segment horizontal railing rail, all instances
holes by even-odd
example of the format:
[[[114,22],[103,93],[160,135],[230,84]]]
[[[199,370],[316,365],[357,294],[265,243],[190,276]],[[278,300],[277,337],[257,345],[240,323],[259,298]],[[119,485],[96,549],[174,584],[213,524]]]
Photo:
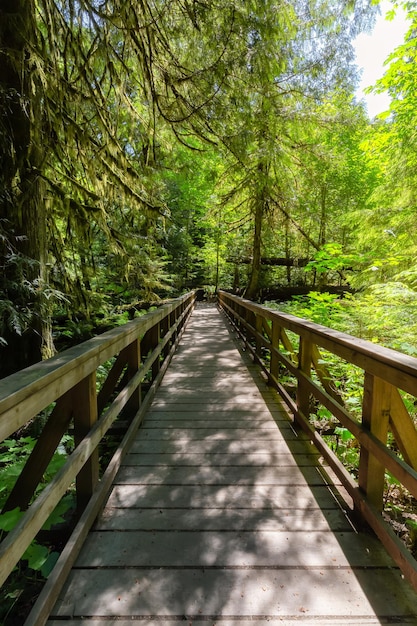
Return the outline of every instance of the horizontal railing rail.
[[[227,314],[255,360],[262,368],[270,384],[276,388],[294,416],[294,423],[304,430],[352,498],[356,510],[375,532],[409,581],[417,590],[417,562],[410,551],[383,517],[386,470],[390,472],[402,487],[408,491],[411,498],[417,498],[417,432],[414,422],[403,401],[402,391],[417,397],[417,359],[294,316],[276,311],[220,290],[218,296],[220,305]],[[347,429],[356,440],[360,450],[357,477],[349,472],[319,432],[312,421],[318,406],[324,407],[340,427]],[[337,356],[344,362],[356,366],[362,373],[361,411],[359,417],[348,409],[336,377],[332,376],[329,355]],[[293,390],[289,390],[282,378],[289,374],[295,382]],[[395,441],[395,446],[389,445],[390,439]]]
[[[104,503],[122,459],[141,422],[178,343],[186,322],[194,307],[196,293],[192,292],[159,307],[154,311],[67,350],[46,361],[32,366],[0,381],[0,443],[24,427],[49,406],[51,412],[22,471],[3,508],[3,513],[19,507],[25,513],[0,544],[0,586],[4,583],[66,492],[75,484],[76,497],[79,520],[71,537],[49,577],[44,589],[26,624],[43,624],[63,583],[88,531]],[[122,419],[129,423],[122,442],[110,461],[103,475],[99,475],[100,459],[98,446],[114,423]],[[36,495],[46,469],[63,437],[70,429],[74,438],[74,450],[49,484]],[[107,377],[97,390],[97,369],[110,361]]]

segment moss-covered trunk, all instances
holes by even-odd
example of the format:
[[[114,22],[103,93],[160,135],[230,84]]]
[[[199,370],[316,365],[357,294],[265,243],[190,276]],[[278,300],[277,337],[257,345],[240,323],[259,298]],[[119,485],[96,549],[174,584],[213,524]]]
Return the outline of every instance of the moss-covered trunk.
[[[252,245],[252,259],[250,279],[244,296],[249,299],[255,299],[259,290],[259,280],[261,265],[261,246],[262,224],[264,208],[262,202],[258,202],[255,208],[254,217],[253,243]]]
[[[49,308],[45,294],[45,286],[47,282],[47,221],[44,185],[41,174],[47,142],[43,136],[42,93],[39,75],[39,58],[35,56],[36,42],[36,27],[35,4],[26,0],[3,0],[0,9],[0,106],[2,114],[0,121],[0,219],[1,236],[0,261],[3,270],[0,278],[2,297],[0,317],[2,344],[0,351],[0,376],[5,376],[50,355],[52,351],[51,328]]]

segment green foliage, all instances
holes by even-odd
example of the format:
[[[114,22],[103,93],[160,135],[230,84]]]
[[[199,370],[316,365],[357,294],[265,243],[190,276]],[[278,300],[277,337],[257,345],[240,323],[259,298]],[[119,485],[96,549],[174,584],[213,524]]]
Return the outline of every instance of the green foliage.
[[[312,291],[306,296],[294,296],[291,301],[286,303],[279,303],[278,307],[280,310],[289,312],[299,317],[309,319],[319,324],[338,328],[342,324],[346,317],[346,313],[339,296],[325,292]],[[267,303],[268,307],[272,303]]]
[[[33,437],[28,436],[15,439],[8,439],[3,442],[0,448],[0,511],[3,506],[17,478],[20,474],[28,459],[35,445],[36,441]],[[47,484],[56,473],[65,463],[67,456],[67,448],[71,449],[73,446],[73,439],[70,435],[65,435],[47,467],[44,477],[45,484]],[[60,516],[63,510],[62,508],[57,508],[57,516]]]
[[[417,354],[417,292],[403,282],[395,281],[384,283],[376,283],[354,295],[346,294],[342,297],[324,292],[310,292],[307,296],[295,297],[289,302],[279,304],[279,309],[350,334],[362,338],[375,342],[411,355]],[[407,338],[404,337],[404,323],[407,327]],[[414,271],[408,277],[413,281]]]
[[[406,522],[406,525],[409,531],[413,549],[415,550],[417,546],[417,520],[408,518]]]
[[[166,252],[166,267],[173,288],[177,292],[194,287],[199,287],[211,281],[213,274],[213,265],[212,250],[217,244],[217,228],[215,213],[217,199],[216,190],[217,179],[220,174],[221,164],[219,156],[213,149],[194,141],[193,146],[199,150],[197,160],[195,154],[180,146],[164,159],[168,170],[164,177],[165,189],[165,202],[171,208],[166,220],[163,236],[163,245]]]
[[[333,273],[348,269],[362,260],[357,254],[351,253],[349,254],[343,253],[342,245],[339,243],[326,243],[315,254],[313,260],[308,263],[306,267],[306,271],[313,270],[319,275],[324,274]]]
[[[412,355],[416,353],[417,335],[417,315],[416,310],[417,292],[403,283],[391,281],[386,283],[372,285],[365,290],[355,298],[350,300],[351,311],[356,323],[352,330],[353,334],[387,346]],[[404,336],[404,326],[407,326],[407,337]]]
[[[352,433],[347,429],[338,425],[334,430],[334,435],[328,436],[326,438],[331,449],[335,452],[346,468],[352,475],[357,476],[359,463],[359,447]]]
[[[14,528],[14,527],[20,519],[23,514],[18,507],[12,510],[4,512],[0,516],[0,530],[8,532]]]
[[[36,442],[34,438],[30,437],[23,437],[18,440],[12,439],[8,439],[3,442],[1,446],[0,463],[0,509],[1,509],[17,478],[20,474]]]
[[[326,242],[325,229],[345,230],[336,223],[342,212],[362,203],[367,177],[356,139],[364,117],[351,100],[355,71],[351,61],[351,39],[372,17],[374,9],[367,3],[310,3],[308,17],[303,3],[296,1],[280,8],[268,1],[259,6],[222,2],[189,6],[175,0],[167,13],[165,3],[122,2],[109,6],[65,0],[62,4],[41,0],[34,11],[28,4],[22,18],[28,31],[28,61],[10,73],[25,80],[20,105],[27,99],[32,108],[27,132],[34,149],[15,177],[27,178],[34,173],[41,182],[34,203],[42,215],[37,224],[47,224],[47,231],[32,254],[48,287],[41,292],[44,304],[53,293],[56,310],[74,320],[109,314],[114,306],[143,297],[165,296],[201,284],[229,286],[247,283],[250,275],[254,288],[266,285],[274,272],[262,272],[258,266],[262,246],[273,255],[308,254]],[[228,264],[230,257],[237,258],[256,256],[256,273]],[[17,152],[6,118],[0,130],[11,155]],[[12,86],[4,91],[5,112],[10,114],[18,90]],[[10,296],[8,317],[18,332],[16,301]],[[12,198],[16,187],[10,176],[3,185]],[[29,217],[33,213],[26,194],[20,200]],[[44,305],[42,314],[46,323],[53,311]],[[24,45],[16,33],[15,48]],[[35,304],[26,299],[31,315]],[[137,24],[147,24],[146,34]],[[29,160],[37,153],[36,164]]]
[[[34,447],[36,440],[32,437],[28,436],[17,439],[8,439],[3,442],[0,449],[0,511]],[[40,572],[45,578],[50,573],[59,555],[34,540],[23,554],[22,559],[27,562],[28,567],[35,572]],[[72,436],[64,436],[58,449],[53,456],[46,470],[43,483],[39,488],[37,492],[41,491],[63,465],[67,457],[65,446],[73,446]],[[73,505],[73,498],[69,493],[59,503],[45,523],[42,529],[47,530],[65,521],[64,516]],[[18,508],[0,514],[0,531],[7,532],[11,531],[22,517],[23,512]]]

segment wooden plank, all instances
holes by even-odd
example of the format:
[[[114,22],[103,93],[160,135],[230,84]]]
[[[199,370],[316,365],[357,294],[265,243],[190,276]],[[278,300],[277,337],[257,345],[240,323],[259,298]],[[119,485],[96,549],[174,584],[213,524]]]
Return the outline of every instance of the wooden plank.
[[[301,469],[295,465],[289,466],[281,466],[277,472],[276,468],[257,466],[253,467],[243,466],[227,467],[223,466],[217,467],[211,464],[199,468],[175,466],[170,465],[150,467],[126,465],[121,468],[117,480],[126,485],[132,484],[151,485],[159,484],[180,485],[272,485],[323,485],[323,479],[315,467],[307,466]]]
[[[277,431],[277,424],[268,416],[265,418],[260,418],[256,416],[247,417],[247,413],[243,413],[236,417],[233,414],[221,419],[217,419],[217,414],[207,412],[198,416],[194,413],[189,419],[182,413],[171,413],[168,415],[165,413],[165,419],[160,419],[164,414],[158,413],[152,415],[152,420],[147,419],[143,426],[143,430],[162,429],[173,430],[177,428],[184,429],[194,428],[197,429],[217,428],[225,430],[229,428],[234,429],[239,427],[243,430],[246,429],[250,431],[256,429],[271,431]],[[285,422],[281,428],[285,428],[289,431],[291,427],[289,423]]]
[[[337,618],[356,618],[373,617],[377,614],[388,617],[402,617],[415,618],[415,605],[402,584],[393,587],[394,581],[400,583],[400,576],[387,575],[386,570],[356,570],[340,568],[288,569],[284,568],[275,570],[227,569],[212,570],[208,569],[139,569],[113,570],[74,570],[65,589],[65,594],[54,611],[53,616],[64,616],[133,617],[139,615],[146,617],[186,619],[190,621],[220,617],[221,624],[225,618],[238,621],[242,618],[288,619],[303,618],[306,614],[309,618],[334,620],[331,624],[337,624]],[[325,599],[320,591],[325,589]]]
[[[151,408],[150,415],[158,414],[167,417],[166,413],[177,413],[192,412],[197,416],[210,416],[220,418],[246,415],[249,417],[273,417],[275,421],[280,420],[289,423],[293,423],[288,414],[278,405],[275,397],[273,401],[261,401],[247,405],[228,406],[227,401],[222,405],[206,404],[195,402],[183,403],[179,404],[174,402],[169,403],[165,400],[160,402],[158,397]]]
[[[255,429],[264,431],[279,432],[280,427],[288,431],[293,428],[291,423],[287,420],[276,420],[280,421],[279,428],[276,422],[271,415],[248,414],[246,411],[237,412],[231,411],[229,413],[225,412],[223,417],[212,411],[200,411],[189,412],[176,411],[166,412],[158,412],[152,413],[152,420],[147,419],[143,428],[147,430],[158,430],[162,429],[169,430],[179,429],[188,430],[193,428],[197,429],[214,429],[217,427],[221,430],[235,429],[239,428],[250,431]]]
[[[167,400],[162,400],[158,397],[153,406],[152,413],[193,413],[196,415],[210,415],[214,416],[214,412],[219,418],[225,416],[242,415],[263,417],[267,413],[277,421],[293,424],[293,421],[281,411],[276,408],[276,400],[274,400],[275,404],[275,409],[272,402],[265,403],[260,400],[249,404],[245,399],[226,400],[218,403],[214,402],[210,403],[204,402],[198,404],[190,398],[179,405],[172,398]],[[191,415],[184,415],[188,418]]]
[[[238,375],[233,370],[229,375],[225,376],[225,374],[217,380],[213,381],[214,380],[206,375],[198,375],[195,372],[194,376],[186,379],[177,377],[168,379],[163,386],[161,384],[161,397],[165,392],[169,395],[179,389],[187,391],[195,389],[198,386],[200,386],[200,390],[204,391],[204,382],[209,385],[211,390],[215,390],[215,392],[223,392],[230,393],[234,389],[236,385],[251,385],[253,381],[250,376],[242,374]]]
[[[237,428],[232,427],[220,429],[203,427],[198,429],[184,428],[171,429],[167,428],[143,428],[143,435],[144,439],[149,440],[166,441],[173,440],[178,441],[182,440],[193,441],[197,440],[214,441],[218,441],[224,439],[229,439],[248,438],[253,437],[257,440],[267,440],[271,441],[275,440],[282,441],[283,437],[282,433],[277,429]]]
[[[209,465],[217,468],[224,467],[270,467],[279,468],[287,466],[291,466],[295,464],[300,467],[306,466],[311,467],[314,463],[314,459],[311,454],[293,454],[288,451],[284,453],[247,452],[243,453],[208,453],[204,454],[196,452],[191,452],[188,448],[182,452],[176,452],[171,454],[157,453],[130,453],[124,460],[124,465],[147,466],[155,467],[159,465],[165,466],[198,467]],[[314,453],[313,455],[316,459],[319,453]]]
[[[286,485],[280,486],[226,485],[221,488],[209,485],[172,486],[160,485],[154,489],[150,489],[146,486],[117,484],[117,477],[115,485],[109,497],[108,503],[109,507],[126,507],[141,508],[145,507],[158,508],[209,508],[226,510],[236,508],[282,509],[306,509],[306,516],[311,509],[326,508],[333,508],[337,506],[334,495],[326,486],[311,487]]]
[[[353,532],[331,532],[312,530],[305,532],[257,530],[253,531],[233,530],[209,531],[200,529],[197,521],[197,527],[190,531],[176,531],[174,542],[172,533],[161,531],[124,531],[113,532],[97,531],[91,532],[75,565],[77,569],[85,568],[138,567],[171,568],[184,566],[185,554],[187,568],[214,567],[236,567],[243,566],[248,569],[255,566],[259,569],[275,568],[324,567],[340,568],[345,567],[379,568],[392,566],[392,561],[380,543],[372,536],[363,534],[359,535]],[[246,514],[250,519],[250,510]]]
[[[201,389],[199,395],[202,402],[208,402],[210,406],[227,403],[228,405],[257,402],[260,406],[264,406],[264,400],[260,392],[256,389],[243,389],[236,398],[231,397],[231,390],[234,386],[230,384],[230,388],[222,389],[223,390],[214,388],[209,390]],[[160,403],[172,401],[177,402],[177,395],[178,391],[173,387],[162,389],[158,396],[158,400],[156,406]],[[182,394],[181,402],[185,404],[188,402],[196,403],[195,393],[195,389],[181,389]],[[212,395],[214,391],[215,396]]]
[[[189,361],[181,360],[179,354],[175,355],[175,368],[168,371],[161,384],[161,388],[175,384],[187,386],[195,378],[204,379],[211,382],[222,382],[225,378],[225,374],[227,374],[227,380],[231,376],[241,377],[248,380],[251,376],[251,372],[256,375],[259,370],[256,366],[248,367],[243,362],[239,363],[229,362],[224,363],[224,368],[220,371],[214,363],[211,366],[206,363],[202,364],[200,360],[196,359]],[[192,362],[194,367],[191,371],[188,367],[188,362]]]
[[[320,616],[320,624],[326,626],[381,626],[381,621],[376,617],[364,617],[356,616],[351,618],[347,617],[337,618],[337,623],[333,616]],[[65,620],[65,626],[99,626],[108,626],[113,623],[119,626],[132,626],[132,619],[117,619],[117,622],[106,618],[98,618],[90,619],[83,617],[79,619],[69,620]],[[246,626],[265,626],[266,617],[262,616],[259,620],[251,616],[245,617],[239,616],[239,624]],[[413,622],[414,618],[409,619],[396,616],[395,621],[396,626],[410,626]],[[279,626],[294,626],[294,618],[279,617]],[[314,616],[311,620],[303,614],[302,621],[303,626],[317,626],[317,620]],[[148,619],[145,618],[140,621],[141,626],[155,626],[155,620],[153,616]],[[236,619],[221,619],[221,626],[236,626]],[[178,619],[173,620],[164,618],[162,622],[164,626],[178,626]],[[62,620],[52,620],[48,622],[49,626],[62,626]],[[186,624],[192,624],[191,620],[187,620],[184,615],[181,621],[185,621]]]
[[[339,507],[326,509],[310,509],[307,516],[303,509],[278,508],[272,509],[252,508],[248,509],[238,508],[225,510],[221,509],[198,508],[194,509],[184,508],[175,509],[147,508],[134,509],[128,508],[114,508],[107,506],[100,517],[95,526],[95,530],[144,530],[148,531],[165,530],[182,531],[186,530],[193,531],[197,528],[201,530],[254,531],[287,531],[298,532],[321,531],[352,531],[352,523],[347,516]]]
[[[253,438],[238,442],[232,439],[224,439],[217,441],[194,440],[192,444],[192,451],[206,454],[209,453],[236,453],[257,452],[266,453],[287,454],[289,451],[295,453],[318,452],[312,445],[308,446],[305,441],[298,439],[292,432],[293,440],[280,441],[260,440]],[[136,453],[151,453],[155,452],[169,454],[191,450],[187,441],[162,441],[137,439],[132,445],[132,451]]]

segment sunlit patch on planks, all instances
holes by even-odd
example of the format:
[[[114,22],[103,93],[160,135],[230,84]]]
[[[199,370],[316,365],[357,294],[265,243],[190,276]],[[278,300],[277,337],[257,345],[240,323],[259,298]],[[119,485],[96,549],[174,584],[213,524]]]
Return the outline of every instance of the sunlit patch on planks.
[[[104,626],[114,621],[120,626],[135,623],[173,625],[179,621],[226,626],[240,624],[312,624],[355,625],[392,623],[417,625],[417,598],[374,536],[353,528],[336,490],[322,475],[316,453],[308,441],[295,433],[283,407],[262,380],[254,366],[239,351],[222,316],[214,306],[204,305],[196,309],[145,421],[115,481],[106,507],[88,539],[48,621],[50,626],[87,624]]]

